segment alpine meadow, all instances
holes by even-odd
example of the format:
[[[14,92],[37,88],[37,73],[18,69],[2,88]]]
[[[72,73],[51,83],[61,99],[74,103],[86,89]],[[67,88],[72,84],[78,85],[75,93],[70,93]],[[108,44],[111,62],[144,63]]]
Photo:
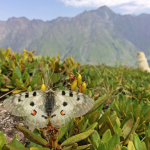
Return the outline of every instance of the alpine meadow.
[[[150,150],[150,70],[149,66],[150,54],[150,14],[132,15],[122,15],[115,13],[105,5],[95,10],[86,11],[74,17],[60,17],[50,21],[35,20],[30,20],[24,17],[16,18],[10,18],[6,21],[0,21],[0,120],[0,150]]]

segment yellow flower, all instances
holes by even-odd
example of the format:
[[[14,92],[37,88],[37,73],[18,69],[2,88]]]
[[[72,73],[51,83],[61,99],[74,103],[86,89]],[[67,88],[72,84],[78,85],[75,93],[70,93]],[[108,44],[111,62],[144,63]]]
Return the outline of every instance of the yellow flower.
[[[34,61],[33,57],[33,53],[31,52],[29,52],[29,54],[28,58],[30,62]]]
[[[23,52],[24,56],[25,55],[27,54],[27,50],[24,49]]]
[[[4,52],[4,56],[7,57],[11,56],[11,51],[9,47],[6,49],[6,52]]]
[[[83,77],[79,74],[78,73],[77,83],[79,88],[81,86],[82,78]]]
[[[74,61],[72,57],[70,58],[72,65],[74,65]]]
[[[23,52],[23,56],[24,60],[27,60],[27,50],[24,49]]]
[[[60,61],[60,57],[59,52],[57,56],[58,62]]]
[[[86,83],[84,82],[81,87],[81,92],[84,93],[85,93],[86,89]]]
[[[19,59],[19,67],[21,71],[21,72],[25,70],[25,64],[23,59]]]
[[[76,90],[77,84],[77,80],[74,80],[71,86],[71,90],[74,91]]]
[[[43,78],[42,79],[43,83],[41,87],[41,90],[46,91],[46,86],[45,86]]]

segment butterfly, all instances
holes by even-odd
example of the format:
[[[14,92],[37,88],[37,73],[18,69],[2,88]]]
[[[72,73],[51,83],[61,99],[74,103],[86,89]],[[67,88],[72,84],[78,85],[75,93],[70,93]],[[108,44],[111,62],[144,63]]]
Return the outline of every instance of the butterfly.
[[[35,91],[25,92],[24,92],[16,94],[4,100],[3,105],[5,108],[7,110],[13,115],[22,117],[28,126],[31,126],[37,128],[42,128],[46,127],[49,123],[50,122],[52,126],[56,128],[60,128],[67,125],[71,120],[74,117],[79,117],[85,114],[90,110],[91,110],[94,104],[94,100],[88,96],[82,93],[80,93],[73,91],[64,90],[48,91],[48,92],[40,90]]]

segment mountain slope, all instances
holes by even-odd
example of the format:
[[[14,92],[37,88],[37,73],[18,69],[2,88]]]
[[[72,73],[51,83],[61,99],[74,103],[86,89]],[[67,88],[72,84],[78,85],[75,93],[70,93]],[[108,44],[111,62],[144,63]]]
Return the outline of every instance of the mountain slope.
[[[144,51],[149,58],[150,54],[150,41],[149,43],[150,35],[150,15],[146,14],[138,15],[140,16],[122,15],[116,14],[107,7],[103,6],[96,10],[86,11],[80,14],[73,18],[60,17],[54,20],[50,21],[44,22],[40,20],[29,20],[23,17],[21,18],[11,18],[6,21],[0,21],[0,34],[3,36],[0,36],[0,46],[6,48],[9,46],[14,50],[18,52],[23,50],[25,48],[28,50],[36,49],[36,54],[41,55],[48,55],[53,56],[59,53],[62,59],[68,56],[72,56],[78,61],[85,63],[104,63],[108,65],[113,65],[115,61],[119,61],[130,65],[134,65],[136,61],[136,56],[138,51]]]

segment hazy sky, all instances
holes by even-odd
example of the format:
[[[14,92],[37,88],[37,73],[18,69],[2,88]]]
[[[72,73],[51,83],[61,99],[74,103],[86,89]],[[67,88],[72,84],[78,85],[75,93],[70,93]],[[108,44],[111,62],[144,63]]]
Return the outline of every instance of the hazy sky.
[[[6,21],[8,18],[13,17],[21,17],[23,16],[31,20],[32,19],[40,19],[45,21],[54,19],[61,16],[64,17],[73,17],[86,10],[91,10],[96,9],[102,6],[106,5],[115,12],[117,13],[124,14],[135,14],[137,15],[141,13],[149,13],[150,15],[150,0],[1,0],[0,3],[0,20],[2,20]]]

